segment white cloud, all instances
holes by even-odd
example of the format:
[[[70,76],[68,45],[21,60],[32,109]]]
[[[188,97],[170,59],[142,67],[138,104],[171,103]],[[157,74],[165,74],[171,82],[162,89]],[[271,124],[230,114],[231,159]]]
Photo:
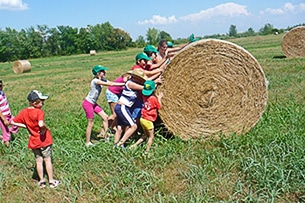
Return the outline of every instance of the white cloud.
[[[260,12],[261,15],[267,14],[276,15],[280,15],[290,13],[295,13],[304,12],[305,10],[305,4],[303,3],[298,4],[300,5],[294,5],[290,3],[285,3],[285,5],[281,8],[268,8]]]
[[[159,25],[164,25],[173,23],[177,22],[177,18],[176,20],[175,16],[171,16],[167,18],[168,17],[164,17],[157,15],[153,15],[152,19],[142,21],[138,21],[138,24],[142,25],[146,24]]]
[[[198,13],[190,14],[186,16],[179,18],[182,20],[189,21],[193,22],[202,20],[203,19],[209,19],[213,17],[220,16],[226,16],[230,17],[243,15],[246,16],[250,15],[251,14],[247,11],[246,6],[241,5],[233,3],[223,3],[225,4],[221,4],[213,8],[205,9],[207,10],[202,10]]]
[[[0,10],[24,10],[28,9],[28,5],[27,4],[22,2],[22,0],[0,0]]]

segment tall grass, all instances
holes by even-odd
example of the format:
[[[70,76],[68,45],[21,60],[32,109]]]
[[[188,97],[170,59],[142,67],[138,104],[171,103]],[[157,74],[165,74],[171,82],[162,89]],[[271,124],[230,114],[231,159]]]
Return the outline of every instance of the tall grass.
[[[52,95],[45,103],[46,122],[54,137],[54,148],[53,160],[55,177],[62,180],[62,185],[55,189],[46,188],[42,190],[37,187],[37,181],[32,179],[35,164],[33,154],[27,149],[28,133],[23,128],[15,135],[10,148],[0,147],[0,202],[295,202],[304,200],[305,190],[304,180],[305,166],[304,153],[305,135],[305,87],[304,81],[305,71],[305,59],[285,59],[281,50],[282,34],[262,37],[254,37],[235,39],[231,41],[247,49],[259,61],[270,83],[268,106],[263,116],[256,126],[247,134],[239,136],[234,134],[225,137],[220,135],[220,139],[200,139],[184,141],[177,138],[164,138],[159,130],[152,148],[152,156],[143,158],[144,144],[134,151],[126,151],[114,149],[112,143],[100,142],[93,148],[84,147],[86,120],[81,104],[89,89],[89,83],[92,78],[91,69],[96,63],[109,67],[106,78],[113,80],[134,65],[134,57],[141,49],[133,49],[117,52],[102,52],[94,56],[80,55],[65,57],[56,57],[30,60],[32,67],[31,73],[13,74],[12,63],[0,63],[0,75],[5,84],[4,88],[14,115],[27,106],[26,96],[31,89],[37,89]],[[111,113],[105,100],[104,89],[99,101],[107,113]],[[93,138],[98,133],[102,121],[96,117],[93,132]]]

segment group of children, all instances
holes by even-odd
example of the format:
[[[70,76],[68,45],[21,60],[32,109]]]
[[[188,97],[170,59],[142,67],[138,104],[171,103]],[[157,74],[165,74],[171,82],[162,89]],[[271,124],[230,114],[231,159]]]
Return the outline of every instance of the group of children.
[[[91,134],[94,123],[94,113],[99,115],[103,120],[101,130],[97,138],[103,138],[109,141],[109,130],[115,131],[114,140],[114,146],[125,148],[124,144],[140,126],[143,131],[143,135],[129,148],[134,148],[148,138],[148,143],[144,154],[148,154],[152,144],[154,136],[154,126],[153,122],[157,119],[157,113],[161,106],[162,93],[158,94],[155,93],[157,86],[163,83],[161,76],[174,53],[185,47],[188,43],[175,48],[168,48],[168,44],[165,40],[161,40],[157,49],[151,45],[146,46],[142,52],[135,56],[136,63],[131,69],[113,81],[109,81],[105,79],[107,68],[101,65],[94,66],[92,70],[94,77],[90,84],[90,90],[82,104],[88,122],[86,130],[86,141],[85,145],[88,147],[95,145],[91,142]],[[28,129],[29,135],[28,148],[32,150],[36,161],[36,168],[39,178],[38,184],[40,188],[46,187],[46,180],[44,177],[44,163],[48,177],[49,187],[54,188],[60,184],[60,181],[53,178],[52,154],[52,147],[53,141],[51,133],[44,121],[44,112],[42,109],[45,100],[49,97],[36,90],[32,90],[28,95],[27,99],[30,106],[22,110],[14,117],[10,110],[9,104],[3,89],[3,83],[0,79],[0,125],[2,133],[1,138],[6,147],[10,147],[11,133],[17,133],[19,127]],[[106,93],[106,98],[112,113],[109,117],[97,102],[102,90],[102,86],[108,86]],[[199,40],[192,33],[189,43]]]

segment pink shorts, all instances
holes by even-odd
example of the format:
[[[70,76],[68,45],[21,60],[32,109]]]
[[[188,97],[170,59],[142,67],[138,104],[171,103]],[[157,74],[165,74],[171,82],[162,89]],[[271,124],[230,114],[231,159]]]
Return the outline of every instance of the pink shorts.
[[[98,114],[102,111],[104,110],[97,104],[93,104],[89,102],[85,99],[82,104],[82,106],[86,114],[86,117],[89,119],[93,119],[94,117],[94,113]]]

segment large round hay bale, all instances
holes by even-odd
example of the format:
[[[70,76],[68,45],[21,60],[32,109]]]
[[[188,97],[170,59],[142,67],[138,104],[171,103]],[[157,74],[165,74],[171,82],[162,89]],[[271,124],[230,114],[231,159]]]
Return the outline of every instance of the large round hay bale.
[[[92,56],[96,55],[96,50],[90,50],[90,56]]]
[[[14,62],[13,65],[13,69],[14,73],[18,73],[17,74],[21,73],[30,72],[31,70],[31,65],[29,61],[27,60],[18,60]]]
[[[295,28],[294,28],[285,34],[282,41],[282,50],[285,56],[288,58],[305,57],[305,26],[300,26]]]
[[[258,121],[261,117],[266,107],[268,94],[265,76],[261,67],[255,58],[247,51],[241,47],[232,43],[221,40],[208,39],[195,42],[187,46],[174,57],[163,74],[165,83],[158,87],[158,92],[163,92],[162,105],[159,115],[165,126],[169,131],[183,139],[207,137],[216,134],[222,133],[226,135],[230,134],[234,132],[240,134],[248,132]]]

